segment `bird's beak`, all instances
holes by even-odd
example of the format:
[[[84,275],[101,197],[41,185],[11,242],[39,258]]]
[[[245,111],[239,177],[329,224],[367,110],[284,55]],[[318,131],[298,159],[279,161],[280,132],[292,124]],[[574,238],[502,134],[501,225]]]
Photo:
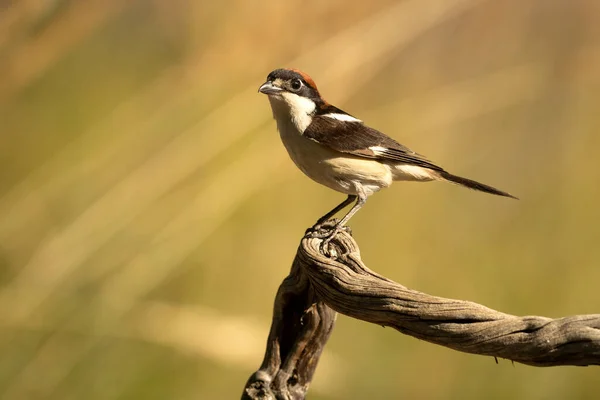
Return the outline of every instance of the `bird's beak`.
[[[269,95],[273,95],[278,94],[284,90],[280,86],[275,86],[272,82],[268,81],[263,84],[260,87],[258,91],[261,93]]]

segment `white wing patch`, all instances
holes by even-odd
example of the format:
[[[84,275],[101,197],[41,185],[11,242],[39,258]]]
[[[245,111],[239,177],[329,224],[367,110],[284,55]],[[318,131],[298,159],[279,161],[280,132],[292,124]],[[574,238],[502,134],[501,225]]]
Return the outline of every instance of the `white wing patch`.
[[[346,114],[336,113],[330,113],[328,114],[324,114],[323,117],[325,117],[347,122],[362,122],[361,120]]]
[[[387,148],[379,146],[372,146],[368,148],[370,149],[369,150],[373,151],[374,154],[379,156],[380,155],[385,155],[387,151]]]

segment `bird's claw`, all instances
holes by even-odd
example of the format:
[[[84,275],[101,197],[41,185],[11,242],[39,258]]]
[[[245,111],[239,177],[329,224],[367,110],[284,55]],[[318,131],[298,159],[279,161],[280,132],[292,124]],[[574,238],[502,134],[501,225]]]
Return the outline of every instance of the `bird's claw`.
[[[325,239],[335,235],[338,231],[336,227],[329,229],[324,229],[322,228],[318,230],[310,230],[306,235],[312,238]]]
[[[321,243],[320,248],[320,250],[323,254],[328,255],[332,255],[329,245],[331,241],[337,234],[339,232],[342,230],[340,227],[336,227],[328,234]]]
[[[323,223],[318,223],[313,226],[306,231],[306,236],[312,238],[324,239],[323,240],[320,245],[320,250],[323,254],[327,255],[331,255],[330,247],[329,245],[331,241],[339,232],[344,231],[351,233],[350,227],[344,226],[340,226],[337,220],[333,219],[334,220],[329,220]]]
[[[305,235],[312,238],[325,238],[330,234],[333,229],[337,227],[338,221],[337,219],[332,219],[327,221],[321,222],[319,221],[314,225],[306,230]]]

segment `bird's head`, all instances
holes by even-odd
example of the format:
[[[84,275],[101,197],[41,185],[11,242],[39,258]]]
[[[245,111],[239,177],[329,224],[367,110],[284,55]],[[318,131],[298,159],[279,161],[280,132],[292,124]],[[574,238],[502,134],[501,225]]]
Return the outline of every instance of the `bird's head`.
[[[265,83],[260,86],[259,92],[268,95],[276,119],[283,118],[287,115],[293,119],[304,119],[304,115],[313,116],[317,110],[327,104],[320,95],[315,83],[307,74],[295,69],[276,69],[268,75]]]
[[[276,69],[268,75],[265,83],[259,87],[259,92],[275,98],[282,97],[287,94],[300,97],[311,99],[317,103],[321,98],[315,83],[310,76],[303,72],[295,69]]]

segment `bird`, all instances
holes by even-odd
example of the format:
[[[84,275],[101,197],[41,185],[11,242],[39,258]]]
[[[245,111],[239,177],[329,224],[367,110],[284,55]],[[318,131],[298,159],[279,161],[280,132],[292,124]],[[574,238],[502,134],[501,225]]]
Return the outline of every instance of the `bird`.
[[[363,121],[327,102],[321,95],[313,79],[307,74],[297,69],[281,68],[271,71],[258,91],[267,95],[282,142],[293,162],[309,178],[329,188],[347,195],[345,200],[321,217],[313,227],[315,236],[331,240],[365,204],[369,196],[389,186],[395,181],[447,181],[473,190],[516,199],[513,195],[482,183],[452,174],[422,155],[415,152],[383,133],[367,125]],[[318,232],[322,225],[352,203],[352,207],[333,227],[325,232]]]

